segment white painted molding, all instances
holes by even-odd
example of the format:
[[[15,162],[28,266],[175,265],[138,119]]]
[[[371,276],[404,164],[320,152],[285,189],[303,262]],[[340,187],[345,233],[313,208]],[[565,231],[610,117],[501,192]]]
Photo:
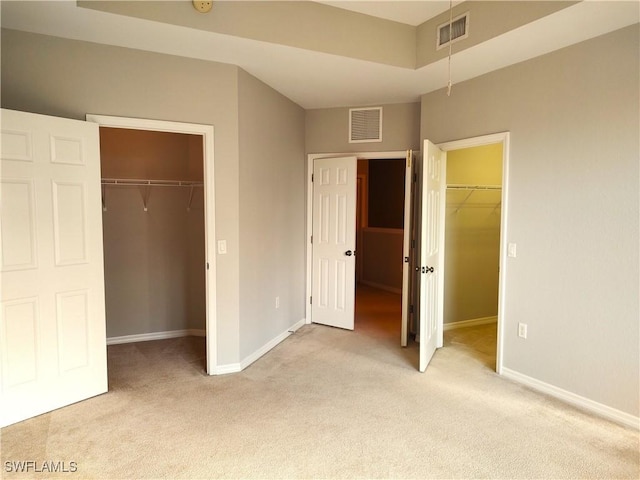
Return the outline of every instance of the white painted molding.
[[[488,317],[485,317],[454,322],[444,323],[444,331],[462,328],[484,325],[495,323],[497,323],[497,316],[492,316]]]
[[[501,374],[504,377],[561,400],[567,403],[581,408],[595,414],[618,423],[635,429],[640,431],[640,418],[576,394],[520,373],[516,371],[503,367]]]
[[[242,370],[240,362],[231,364],[217,365],[211,374],[214,375],[222,375],[226,374],[237,373]]]
[[[306,323],[304,318],[277,336],[241,361],[239,365],[241,370],[243,370],[267,353],[284,340],[294,333]]]
[[[107,345],[111,345],[149,341],[176,338],[188,336],[195,336],[206,337],[206,330],[200,329],[184,329],[182,330],[178,330],[129,335],[124,336],[112,337],[107,338]]]
[[[373,282],[366,280],[361,280],[360,283],[368,286],[396,294],[402,294],[402,289],[400,288],[394,287]]]

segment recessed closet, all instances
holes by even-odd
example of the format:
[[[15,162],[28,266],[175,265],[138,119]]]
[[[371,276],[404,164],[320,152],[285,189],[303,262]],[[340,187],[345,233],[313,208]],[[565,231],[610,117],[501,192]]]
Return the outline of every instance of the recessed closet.
[[[498,299],[502,180],[502,143],[450,151],[447,155],[447,173],[445,248],[444,324],[445,329],[493,322],[497,321]]]
[[[205,243],[203,169],[203,137],[199,135],[128,129],[100,127],[105,277],[106,319],[108,344],[192,335],[206,335],[205,283]]]

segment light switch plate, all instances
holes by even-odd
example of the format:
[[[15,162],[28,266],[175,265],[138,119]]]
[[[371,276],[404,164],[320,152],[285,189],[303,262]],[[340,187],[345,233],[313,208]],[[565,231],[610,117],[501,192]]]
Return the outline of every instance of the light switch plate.
[[[218,254],[226,254],[227,252],[227,247],[226,240],[220,240],[217,242],[218,250]]]
[[[515,258],[516,256],[516,243],[509,243],[508,246],[508,257],[512,257]]]

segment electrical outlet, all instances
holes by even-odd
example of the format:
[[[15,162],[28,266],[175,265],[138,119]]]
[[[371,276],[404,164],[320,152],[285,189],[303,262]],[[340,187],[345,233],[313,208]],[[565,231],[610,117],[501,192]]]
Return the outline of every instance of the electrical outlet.
[[[280,305],[280,300],[279,296],[276,296],[275,299],[275,308],[278,309]]]
[[[527,324],[522,323],[518,323],[518,336],[524,339],[528,338],[527,337]]]

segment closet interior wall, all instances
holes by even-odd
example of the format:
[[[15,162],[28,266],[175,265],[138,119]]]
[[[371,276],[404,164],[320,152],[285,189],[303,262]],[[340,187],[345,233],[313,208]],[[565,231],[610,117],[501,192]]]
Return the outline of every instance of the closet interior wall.
[[[139,186],[103,184],[103,222],[107,338],[179,331],[204,335],[206,327],[205,284],[203,157],[202,136],[194,135],[101,127],[100,132],[102,178],[120,180],[158,180],[196,182],[199,186]]]
[[[451,151],[447,152],[447,169],[446,173],[447,189],[446,198],[445,249],[444,324],[497,317],[498,307],[499,261],[501,215],[502,143]]]

